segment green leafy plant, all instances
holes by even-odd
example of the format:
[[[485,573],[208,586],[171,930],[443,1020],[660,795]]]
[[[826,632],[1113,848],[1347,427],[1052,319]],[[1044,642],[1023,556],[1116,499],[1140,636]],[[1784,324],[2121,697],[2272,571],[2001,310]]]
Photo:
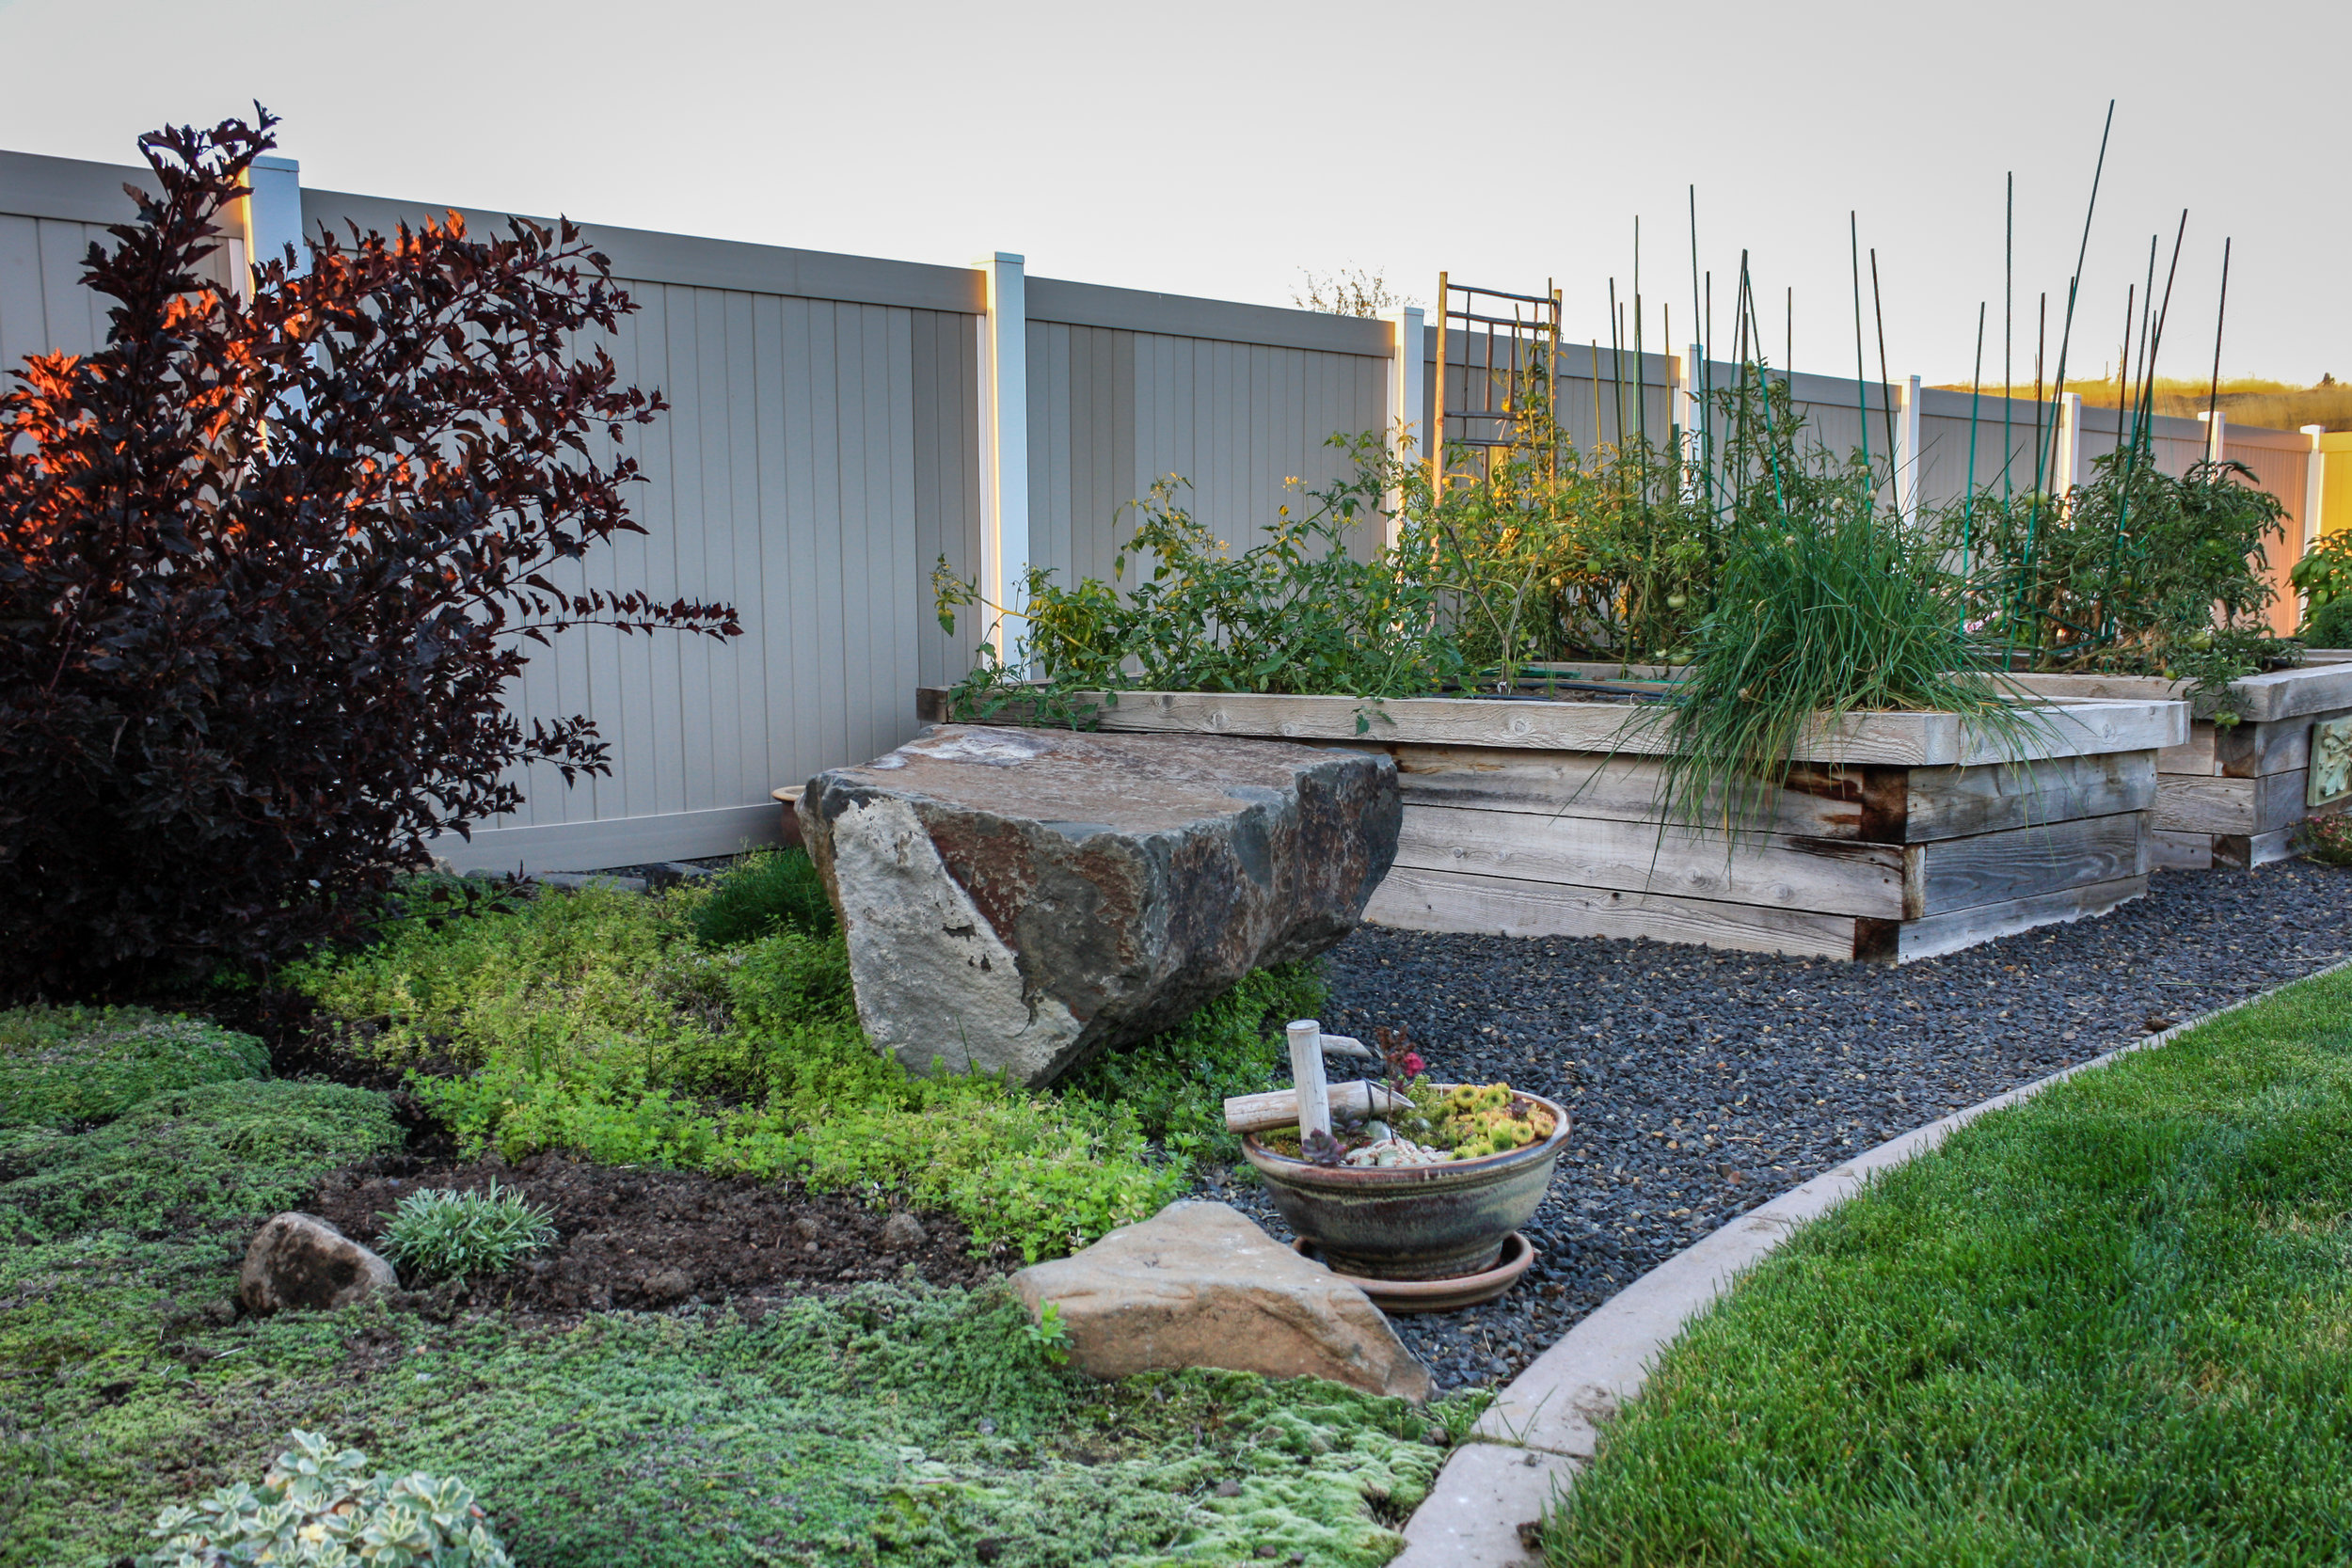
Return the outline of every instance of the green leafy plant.
[[[2352,818],[2340,815],[2309,817],[2297,825],[2293,836],[2296,851],[2308,859],[2331,866],[2352,866]]]
[[[160,1092],[205,1084],[266,1077],[269,1068],[267,1050],[260,1039],[190,1018],[136,1007],[30,1007],[0,1012],[0,1126],[65,1126],[111,1118]]]
[[[2272,635],[2265,616],[2277,592],[2265,567],[2266,546],[2283,535],[2285,508],[2242,463],[2200,462],[2177,477],[2161,471],[2141,442],[2095,459],[2093,480],[2059,498],[2028,492],[2004,500],[1988,491],[1946,513],[1955,546],[1971,561],[1969,620],[1976,657],[2005,668],[2164,674],[2191,680],[2204,708],[2226,725],[2237,720],[2225,696],[2231,681],[2296,657],[2295,645]]]
[[[2312,609],[2298,631],[2298,638],[2308,649],[2338,649],[2352,648],[2352,598],[2338,598],[2325,605]]]
[[[1468,683],[1509,690],[1526,663],[1556,659],[1677,660],[1682,656],[1725,545],[1722,521],[1704,486],[1690,484],[1682,463],[1636,432],[1581,451],[1557,416],[1549,368],[1540,356],[1515,378],[1507,446],[1449,450],[1441,476],[1406,453],[1378,453],[1379,483],[1395,496],[1400,536],[1392,569],[1423,579],[1438,595],[1460,659],[1475,674]],[[1743,395],[1735,388],[1722,398],[1728,415],[1737,418]]]
[[[484,1191],[421,1189],[405,1195],[382,1235],[384,1255],[415,1279],[427,1284],[503,1272],[553,1244],[559,1236],[548,1210],[531,1204],[514,1193],[501,1193],[494,1178]]]
[[[485,1522],[485,1515],[464,1482],[417,1472],[402,1478],[368,1474],[366,1455],[356,1449],[335,1450],[322,1435],[296,1429],[258,1488],[244,1482],[220,1489],[193,1504],[167,1507],[151,1534],[163,1545],[140,1560],[141,1568],[236,1568],[266,1564],[293,1568],[512,1568],[511,1559]]]
[[[2290,571],[2290,583],[2306,599],[2306,618],[2298,635],[2306,646],[2323,648],[2352,647],[2352,531],[2341,531],[2317,539]]]
[[[819,938],[833,933],[837,920],[820,874],[808,855],[798,848],[757,851],[718,878],[690,918],[696,942],[708,948],[729,947],[788,928]]]
[[[974,584],[955,578],[943,556],[933,578],[941,626],[952,633],[959,608],[977,607],[999,617],[973,669],[950,692],[950,711],[960,718],[989,719],[1015,705],[1041,721],[1079,724],[1088,718],[1077,693],[1128,689],[1258,692],[1336,692],[1375,699],[1432,689],[1457,673],[1457,651],[1442,628],[1436,592],[1350,536],[1368,525],[1387,475],[1375,442],[1333,437],[1359,456],[1358,472],[1309,496],[1313,505],[1300,514],[1282,505],[1266,540],[1236,555],[1180,502],[1182,481],[1163,480],[1134,506],[1141,519],[1116,560],[1113,584],[1089,578],[1065,589],[1044,569],[1032,569],[1026,586],[1024,629],[1004,656],[1004,608],[984,603]]]
[[[1883,477],[1858,455],[1841,460],[1772,416],[1789,417],[1784,381],[1753,421],[1735,426],[1724,485],[1730,534],[1708,610],[1693,632],[1692,656],[1661,708],[1634,720],[1635,732],[1663,736],[1662,790],[1666,816],[1739,838],[1783,786],[1801,750],[1833,741],[1838,723],[1850,714],[1921,708],[1959,714],[1984,735],[2023,739],[2035,722],[1995,678],[1967,667],[1961,580],[1951,572],[1947,536],[1932,521],[1895,515],[1878,499]]]
[[[1308,962],[1257,971],[1175,1027],[1136,1045],[1098,1055],[1065,1081],[1064,1096],[1078,1095],[1132,1112],[1141,1132],[1181,1156],[1230,1164],[1241,1161],[1241,1143],[1224,1127],[1223,1100],[1267,1089],[1288,1069],[1282,1024],[1290,1019],[1318,1016],[1328,994],[1318,967]]]
[[[1027,1338],[1051,1365],[1062,1365],[1068,1362],[1071,1335],[1057,1302],[1045,1301],[1040,1307],[1037,1319],[1027,1326]]]
[[[1520,380],[1510,444],[1475,460],[1468,449],[1449,451],[1442,475],[1369,435],[1330,438],[1355,460],[1355,472],[1309,496],[1304,511],[1281,506],[1265,541],[1236,554],[1179,501],[1182,481],[1165,479],[1133,505],[1140,520],[1117,559],[1112,578],[1062,586],[1043,568],[1030,571],[1021,628],[1009,641],[1005,614],[940,560],[933,580],[942,626],[952,633],[958,610],[972,606],[998,616],[971,673],[949,694],[952,714],[981,720],[1013,711],[1034,722],[1083,725],[1091,718],[1085,693],[1139,689],[1343,694],[1376,700],[1446,689],[1512,686],[1521,666],[1558,657],[1667,658],[1682,652],[1724,545],[1717,513],[1683,483],[1679,466],[1639,436],[1581,453],[1552,416],[1549,378],[1539,364]],[[1382,550],[1352,532],[1388,510],[1398,543]]]

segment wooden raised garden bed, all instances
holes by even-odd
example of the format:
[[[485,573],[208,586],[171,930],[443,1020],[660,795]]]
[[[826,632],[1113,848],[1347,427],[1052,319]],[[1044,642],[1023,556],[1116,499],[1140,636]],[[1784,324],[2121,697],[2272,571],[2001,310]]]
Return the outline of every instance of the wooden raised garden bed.
[[[1532,936],[1635,936],[1727,948],[1868,959],[1907,959],[1962,948],[2008,932],[2101,912],[2146,891],[2159,751],[2188,739],[2188,705],[2167,699],[2053,701],[2047,736],[2016,756],[1975,737],[1949,713],[1862,714],[1812,744],[1770,816],[1729,855],[1722,834],[1660,825],[1655,804],[1661,736],[1617,740],[1629,714],[1623,704],[1593,701],[1425,698],[1370,704],[1349,697],[1124,692],[1100,714],[1104,729],[1250,736],[1381,750],[1397,758],[1406,804],[1396,863],[1366,912],[1375,923],[1417,929]]]
[[[2184,742],[2161,752],[2150,851],[2152,867],[2200,869],[2217,865],[2248,868],[2288,857],[2292,829],[2309,816],[2338,814],[2352,799],[2352,663],[2325,652],[2302,667],[2248,677],[2233,685],[2232,704],[2241,721],[2226,728],[2197,718]],[[2031,689],[2060,699],[2185,697],[2187,685],[2151,677],[2031,675],[2017,677]],[[2312,779],[2315,746],[2319,777]]]

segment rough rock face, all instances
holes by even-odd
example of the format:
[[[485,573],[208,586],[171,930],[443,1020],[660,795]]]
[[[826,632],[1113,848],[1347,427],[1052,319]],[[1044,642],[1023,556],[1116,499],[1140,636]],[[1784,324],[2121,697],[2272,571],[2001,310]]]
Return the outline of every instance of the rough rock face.
[[[1393,761],[1385,755],[1225,736],[1108,734],[943,725],[872,763],[818,775],[799,804],[804,838],[843,915],[861,1020],[869,1035],[913,1069],[1001,1070],[1022,1085],[1045,1084],[1105,1047],[1130,1042],[1175,1022],[1259,966],[1313,956],[1349,933],[1393,859],[1402,810]]]
[[[240,1274],[238,1299],[246,1311],[261,1316],[287,1309],[326,1309],[342,1307],[397,1288],[396,1274],[389,1261],[317,1216],[287,1211],[267,1221],[250,1242]]]
[[[1400,1341],[1383,1315],[1358,1287],[1270,1238],[1246,1216],[1219,1202],[1174,1202],[1151,1220],[1114,1231],[1074,1257],[1033,1266],[1015,1275],[1012,1283],[1033,1316],[1052,1301],[1067,1330],[1073,1364],[1097,1377],[1115,1378],[1152,1370],[1200,1367],[1252,1371],[1272,1377],[1318,1376],[1376,1393],[1422,1402],[1431,1390],[1430,1375]]]

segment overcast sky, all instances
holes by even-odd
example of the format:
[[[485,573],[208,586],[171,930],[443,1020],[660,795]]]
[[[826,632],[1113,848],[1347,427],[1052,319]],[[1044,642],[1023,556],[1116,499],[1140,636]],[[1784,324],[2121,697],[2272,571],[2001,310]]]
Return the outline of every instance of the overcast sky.
[[[1459,6],[1242,0],[1171,5],[921,4],[421,0],[191,8],[181,0],[0,0],[0,149],[127,163],[138,132],[167,120],[210,123],[259,99],[286,119],[280,137],[311,185],[956,265],[990,249],[1025,253],[1034,275],[1285,305],[1303,269],[1367,268],[1426,304],[1438,271],[1509,289],[1564,288],[1569,338],[1607,337],[1607,280],[1629,287],[1640,215],[1645,297],[1672,308],[1677,341],[1692,336],[1688,185],[1697,184],[1700,264],[1716,272],[1716,337],[1728,352],[1732,277],[1748,246],[1777,344],[1782,289],[1794,286],[1796,368],[1851,374],[1854,349],[1846,214],[1879,253],[1892,372],[1966,380],[1979,299],[1992,303],[1987,379],[1998,376],[2004,174],[2016,172],[2020,375],[2030,376],[2031,309],[2045,288],[2061,311],[2107,99],[2119,101],[2077,326],[2074,368],[2096,374],[2115,359],[2127,283],[2144,279],[2149,236],[2190,214],[2163,369],[2201,376],[2210,368],[2220,245],[2233,236],[2225,373],[2352,378],[2352,165],[2345,161],[2352,8],[2345,0],[1909,5],[1721,3]]]

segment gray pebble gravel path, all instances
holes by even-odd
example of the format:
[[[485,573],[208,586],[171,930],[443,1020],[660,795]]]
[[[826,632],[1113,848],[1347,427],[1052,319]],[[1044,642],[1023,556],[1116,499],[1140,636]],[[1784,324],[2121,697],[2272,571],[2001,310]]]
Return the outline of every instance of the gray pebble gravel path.
[[[1546,1202],[1527,1230],[1542,1254],[1528,1276],[1501,1301],[1461,1312],[1399,1317],[1395,1324],[1444,1388],[1505,1383],[1587,1313],[1643,1273],[1743,1212],[1885,1139],[2178,1021],[2307,974],[2352,951],[2352,872],[2292,861],[2253,871],[2164,872],[2147,895],[2102,918],[2027,932],[1950,956],[1897,967],[1744,954],[1640,941],[1447,936],[1363,927],[1329,955],[1326,1029],[1368,1037],[1375,1025],[1404,1025],[1439,1081],[1510,1082],[1568,1105],[1575,1132]],[[1208,1189],[1290,1238],[1258,1187],[1212,1179]]]

